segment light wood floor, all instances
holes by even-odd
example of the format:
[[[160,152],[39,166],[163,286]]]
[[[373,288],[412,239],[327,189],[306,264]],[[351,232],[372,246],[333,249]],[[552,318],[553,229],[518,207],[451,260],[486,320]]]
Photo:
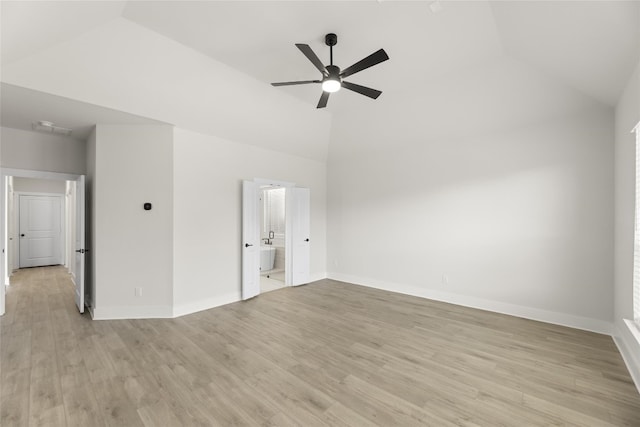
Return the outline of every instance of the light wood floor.
[[[171,320],[93,321],[76,313],[71,282],[61,267],[27,269],[18,272],[7,296],[7,314],[0,319],[1,425],[156,426],[202,425],[401,426],[423,425],[510,426],[563,425],[585,426],[640,425],[640,398],[610,337],[326,280],[308,286],[278,290],[250,300]]]

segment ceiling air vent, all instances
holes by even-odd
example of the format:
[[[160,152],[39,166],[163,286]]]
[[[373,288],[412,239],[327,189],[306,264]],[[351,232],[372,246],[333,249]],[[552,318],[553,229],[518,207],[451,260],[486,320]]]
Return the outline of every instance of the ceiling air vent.
[[[61,135],[67,136],[71,134],[72,130],[73,129],[57,126],[52,122],[48,121],[43,121],[32,122],[32,129],[36,131]]]

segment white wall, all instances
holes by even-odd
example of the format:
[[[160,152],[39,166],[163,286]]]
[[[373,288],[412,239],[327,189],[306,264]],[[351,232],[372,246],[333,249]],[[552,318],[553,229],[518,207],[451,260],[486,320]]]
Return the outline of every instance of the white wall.
[[[233,142],[194,132],[176,128],[174,134],[174,311],[178,314],[212,307],[240,299],[241,271],[241,181],[262,178],[280,181],[295,182],[297,186],[311,188],[311,275],[313,280],[325,277],[326,253],[326,170],[325,163]]]
[[[14,183],[14,191],[19,192],[31,192],[50,193],[65,194],[66,190],[66,182],[59,180],[49,180],[15,177],[13,181]]]
[[[93,256],[95,289],[94,300],[94,318],[171,317],[172,309],[173,170],[173,132],[171,126],[143,125],[98,125],[96,127],[96,161],[92,197],[93,209],[92,216],[93,224],[92,247],[95,251]],[[154,208],[148,212],[142,209],[145,202],[151,202]],[[135,287],[142,287],[142,296],[135,297]]]
[[[85,174],[86,152],[85,142],[65,137],[2,127],[0,131],[0,166],[7,168],[35,170],[76,174]]]
[[[270,86],[190,48],[123,18],[118,18],[97,27],[76,38],[2,66],[2,81],[11,84],[90,103],[173,124],[179,127],[219,136],[233,141],[252,144],[320,160],[326,159],[331,117],[327,111],[320,111]]]
[[[341,158],[330,157],[328,172],[329,211],[328,234],[328,276],[347,281],[594,330],[609,332],[613,313],[613,115],[611,109],[595,108],[585,112],[497,133],[453,139],[410,140],[409,132],[396,134],[397,148]],[[410,135],[430,126],[428,119],[414,124]],[[336,135],[339,144],[348,145],[349,141]],[[373,117],[370,128],[377,128]]]
[[[615,338],[640,391],[640,345],[629,332],[622,319],[633,319],[632,297],[633,293],[633,271],[635,188],[635,135],[629,132],[640,120],[640,63],[639,63],[616,107],[615,138],[615,289]]]

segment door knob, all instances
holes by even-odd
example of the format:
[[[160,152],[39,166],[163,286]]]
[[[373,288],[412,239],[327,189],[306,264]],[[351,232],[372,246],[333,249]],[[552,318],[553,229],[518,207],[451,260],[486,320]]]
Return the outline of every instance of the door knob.
[[[308,242],[309,242],[309,238],[307,238],[303,241]]]
[[[247,247],[254,246],[252,244],[245,243],[245,248]]]
[[[22,234],[19,236],[24,237],[25,237],[25,234]]]

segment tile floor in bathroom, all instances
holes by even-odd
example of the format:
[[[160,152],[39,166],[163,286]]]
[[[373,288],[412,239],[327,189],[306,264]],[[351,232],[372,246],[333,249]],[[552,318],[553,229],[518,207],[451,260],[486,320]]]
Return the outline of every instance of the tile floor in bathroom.
[[[261,289],[261,293],[267,292],[279,289],[285,287],[284,278],[284,269],[274,269],[267,272],[261,273],[260,284]]]

